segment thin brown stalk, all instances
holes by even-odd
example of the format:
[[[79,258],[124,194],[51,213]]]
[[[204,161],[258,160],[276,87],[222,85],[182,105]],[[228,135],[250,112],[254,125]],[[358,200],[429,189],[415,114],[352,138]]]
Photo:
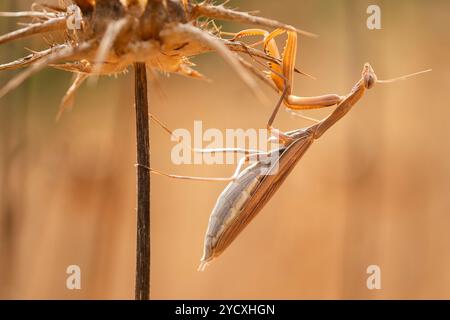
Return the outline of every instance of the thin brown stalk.
[[[146,67],[145,63],[135,63],[135,98],[136,120],[137,154],[137,231],[136,262],[135,300],[148,300],[150,297],[150,171],[146,168],[150,167],[149,117],[147,89],[147,80]]]

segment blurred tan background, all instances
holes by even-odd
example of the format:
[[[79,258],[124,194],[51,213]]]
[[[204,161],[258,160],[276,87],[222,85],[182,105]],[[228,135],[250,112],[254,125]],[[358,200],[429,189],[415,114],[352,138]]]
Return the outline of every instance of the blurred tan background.
[[[450,148],[449,93],[450,5],[449,1],[397,1],[325,0],[235,1],[230,5],[246,11],[259,10],[261,14],[319,34],[319,39],[300,38],[297,67],[317,77],[315,81],[296,75],[295,94],[347,93],[359,77],[364,62],[369,61],[380,78],[389,78],[429,68],[434,68],[432,73],[405,81],[377,86],[341,121],[312,147],[267,206],[221,257],[202,273],[197,271],[209,214],[226,183],[176,181],[152,176],[152,297],[159,299],[233,299],[250,298],[299,299],[450,298]],[[132,299],[134,295],[135,243],[135,151],[133,93],[133,74],[100,79],[97,85],[84,85],[78,95],[75,108],[56,123],[54,119],[61,99],[70,83],[71,75],[48,68],[0,101],[0,298]],[[174,76],[162,77],[150,89],[151,110],[171,127],[192,129],[194,120],[202,120],[205,128],[263,128],[273,105],[262,105],[216,53],[194,58],[199,70],[214,81],[209,83]],[[157,127],[151,127],[152,166],[165,171],[186,175],[227,176],[233,172],[233,166],[175,166],[170,162],[171,140]],[[0,64],[27,54],[23,47],[42,49],[42,38],[0,46]],[[78,264],[82,270],[82,291],[68,291],[65,286],[67,265]],[[372,32],[366,28],[366,9],[369,4],[379,4],[382,11],[382,30]],[[371,291],[366,288],[366,267],[379,264],[382,272],[382,289]],[[287,130],[307,125],[305,121],[282,112],[276,127]],[[32,1],[1,1],[0,10],[28,9]],[[15,29],[17,20],[1,18],[0,34]],[[249,27],[234,23],[223,23],[224,30],[235,31]],[[1,72],[0,85],[11,78],[15,72]],[[329,111],[309,111],[308,116],[323,117]]]

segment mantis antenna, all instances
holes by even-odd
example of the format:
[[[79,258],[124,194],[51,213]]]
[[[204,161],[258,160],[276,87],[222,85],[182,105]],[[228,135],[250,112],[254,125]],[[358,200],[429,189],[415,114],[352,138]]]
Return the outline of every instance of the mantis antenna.
[[[431,70],[433,69],[429,69],[425,70],[417,72],[399,77],[391,79],[383,80],[378,80],[375,82],[380,83],[390,83],[407,79],[411,77],[425,73],[433,71]]]

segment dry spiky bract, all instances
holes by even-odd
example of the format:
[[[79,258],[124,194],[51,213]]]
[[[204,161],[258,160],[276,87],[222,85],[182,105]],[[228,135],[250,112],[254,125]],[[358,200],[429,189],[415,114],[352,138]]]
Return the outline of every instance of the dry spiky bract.
[[[35,35],[44,35],[49,32],[62,32],[65,36],[65,43],[53,43],[50,48],[39,52],[34,52],[27,56],[12,62],[0,65],[0,70],[30,67],[0,89],[0,97],[16,87],[27,78],[44,67],[49,66],[75,73],[75,80],[63,100],[62,111],[71,102],[77,89],[88,76],[116,74],[124,71],[135,62],[144,62],[150,68],[169,73],[175,73],[196,78],[204,77],[193,69],[189,57],[215,50],[230,64],[253,90],[258,90],[250,71],[261,78],[261,73],[231,51],[238,51],[271,60],[278,64],[277,59],[243,44],[221,38],[219,29],[211,19],[221,19],[300,32],[292,27],[279,22],[228,9],[221,5],[216,5],[207,0],[201,3],[188,0],[76,0],[61,6],[33,5],[32,11],[16,12],[2,12],[0,16],[30,18],[31,23],[20,29],[0,37],[0,44]]]

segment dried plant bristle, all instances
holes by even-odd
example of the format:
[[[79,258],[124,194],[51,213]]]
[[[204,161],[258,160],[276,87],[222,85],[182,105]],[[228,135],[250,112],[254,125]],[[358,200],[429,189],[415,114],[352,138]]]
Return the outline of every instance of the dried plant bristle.
[[[61,6],[52,6],[35,4],[30,11],[0,13],[0,16],[11,17],[29,18],[31,23],[15,31],[0,36],[0,44],[38,35],[42,36],[50,32],[60,32],[65,35],[64,43],[52,43],[48,49],[30,54],[17,60],[0,65],[0,70],[14,69],[24,67],[28,68],[0,89],[0,98],[18,86],[31,75],[48,66],[74,73],[75,79],[62,102],[61,111],[70,105],[78,88],[89,76],[109,75],[123,72],[135,63],[144,62],[147,67],[165,73],[175,73],[194,78],[201,79],[206,78],[193,68],[194,64],[188,58],[207,52],[216,51],[236,70],[239,75],[254,92],[258,93],[259,89],[252,74],[264,79],[260,70],[247,63],[234,52],[239,52],[276,63],[281,62],[261,51],[239,42],[223,39],[219,29],[212,19],[235,21],[270,28],[281,28],[292,31],[297,29],[276,21],[229,9],[222,5],[217,5],[207,0],[200,3],[188,0],[76,0]],[[68,28],[77,17],[81,17],[76,28]]]

